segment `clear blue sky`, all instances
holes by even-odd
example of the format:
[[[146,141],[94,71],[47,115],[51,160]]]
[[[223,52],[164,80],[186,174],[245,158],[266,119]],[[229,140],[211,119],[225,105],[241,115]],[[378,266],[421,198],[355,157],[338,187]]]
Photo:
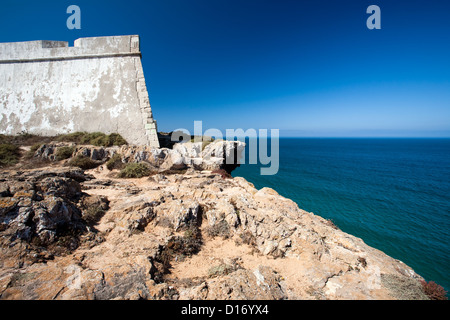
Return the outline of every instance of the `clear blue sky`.
[[[379,0],[251,1],[218,0],[100,1],[38,1],[2,0],[0,4],[0,42],[23,41],[42,39],[72,41],[80,37],[134,34],[140,34],[144,69],[152,107],[160,130],[169,131],[180,127],[192,130],[194,120],[202,120],[204,128],[280,129],[283,135],[321,136],[450,136],[450,1],[442,0],[383,1]],[[66,9],[71,3],[81,7],[81,30],[68,30]],[[381,30],[368,30],[366,8],[374,3],[381,8]]]

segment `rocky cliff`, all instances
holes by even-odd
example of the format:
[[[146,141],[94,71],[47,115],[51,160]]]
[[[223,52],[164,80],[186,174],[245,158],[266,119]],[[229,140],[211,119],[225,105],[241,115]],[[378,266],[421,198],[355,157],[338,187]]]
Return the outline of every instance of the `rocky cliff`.
[[[406,265],[367,245],[362,240],[342,231],[329,221],[301,209],[292,201],[281,196],[273,189],[265,188],[258,190],[249,182],[239,177],[233,178],[213,173],[203,166],[182,171],[163,171],[138,179],[120,179],[103,165],[91,170],[66,167],[60,162],[44,168],[28,170],[11,169],[0,172],[0,299],[427,299],[419,282],[422,278]],[[126,149],[129,156],[144,155],[134,150]],[[172,168],[180,160],[175,156],[167,166]],[[214,145],[199,152],[216,150]]]

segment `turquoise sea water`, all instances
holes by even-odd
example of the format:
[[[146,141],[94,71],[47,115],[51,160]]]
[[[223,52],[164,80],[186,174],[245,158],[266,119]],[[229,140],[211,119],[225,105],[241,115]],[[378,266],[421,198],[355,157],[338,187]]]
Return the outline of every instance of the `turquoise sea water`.
[[[282,195],[293,200],[303,209],[332,220],[341,230],[361,238],[368,244],[407,264],[428,281],[433,280],[450,292],[450,139],[387,139],[365,138],[351,139],[329,138],[280,138],[280,170],[275,176],[260,176],[260,165],[243,164],[233,172],[233,176],[242,176],[259,188],[270,187]]]

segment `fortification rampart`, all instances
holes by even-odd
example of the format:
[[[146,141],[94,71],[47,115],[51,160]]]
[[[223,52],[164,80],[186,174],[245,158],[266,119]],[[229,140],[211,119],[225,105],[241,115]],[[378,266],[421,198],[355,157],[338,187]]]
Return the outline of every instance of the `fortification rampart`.
[[[0,43],[0,134],[15,134],[25,131],[36,134],[51,135],[79,131],[112,133],[116,132],[122,135],[129,143],[159,147],[156,122],[153,118],[142,66],[138,35],[84,38],[76,40],[73,47],[69,47],[67,42],[55,41],[38,41],[7,43]]]

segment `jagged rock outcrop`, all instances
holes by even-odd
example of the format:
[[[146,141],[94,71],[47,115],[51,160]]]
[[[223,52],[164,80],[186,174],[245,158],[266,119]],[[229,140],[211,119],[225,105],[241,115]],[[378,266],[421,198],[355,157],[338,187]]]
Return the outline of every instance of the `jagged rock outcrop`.
[[[76,168],[56,168],[50,171],[4,172],[0,173],[0,187],[1,191],[0,206],[0,217],[1,243],[14,249],[7,251],[7,256],[15,256],[19,259],[16,263],[23,264],[25,260],[36,262],[36,258],[49,257],[64,252],[70,252],[76,249],[81,241],[79,236],[89,234],[89,220],[78,203],[83,204],[89,196],[82,193],[80,182],[85,181],[92,178],[81,170]],[[91,223],[96,221],[91,219]]]
[[[241,157],[245,147],[245,143],[238,141],[233,141],[217,140],[208,144],[201,142],[175,143],[171,149],[167,148],[154,148],[147,146],[125,146],[102,147],[77,145],[73,143],[55,142],[44,144],[34,152],[34,157],[53,161],[57,160],[58,149],[64,147],[72,147],[74,151],[72,155],[74,157],[78,155],[84,156],[96,161],[106,161],[116,154],[120,155],[123,163],[142,162],[146,162],[154,168],[158,170],[177,170],[191,168],[198,170],[213,170],[224,169],[229,172],[235,169],[238,165],[238,161]]]
[[[258,190],[243,178],[224,179],[221,175],[208,172],[190,171],[185,174],[161,174],[139,179],[118,179],[109,177],[106,168],[92,169],[86,174],[77,169],[48,168],[21,172],[3,172],[0,177],[1,227],[0,268],[0,299],[397,299],[426,299],[419,282],[422,278],[406,265],[367,245],[361,240],[342,231],[325,219],[302,210],[292,201],[281,196],[274,190],[267,188]],[[82,231],[69,234],[78,244],[62,252],[54,249],[56,244],[61,245],[67,233],[55,232],[52,242],[33,243],[32,239],[40,236],[40,230],[55,230],[55,218],[67,226],[81,225]],[[22,228],[16,226],[21,223],[28,227],[25,221],[35,221],[31,238],[11,236]],[[31,220],[25,217],[25,208],[42,209],[49,220],[42,219],[36,212]],[[102,208],[102,214],[87,213],[93,202]],[[61,204],[48,207],[50,197],[58,197]],[[39,251],[40,259],[32,259],[33,254]],[[29,192],[30,196],[20,198],[21,192]],[[86,218],[91,215],[97,216],[92,221]]]

